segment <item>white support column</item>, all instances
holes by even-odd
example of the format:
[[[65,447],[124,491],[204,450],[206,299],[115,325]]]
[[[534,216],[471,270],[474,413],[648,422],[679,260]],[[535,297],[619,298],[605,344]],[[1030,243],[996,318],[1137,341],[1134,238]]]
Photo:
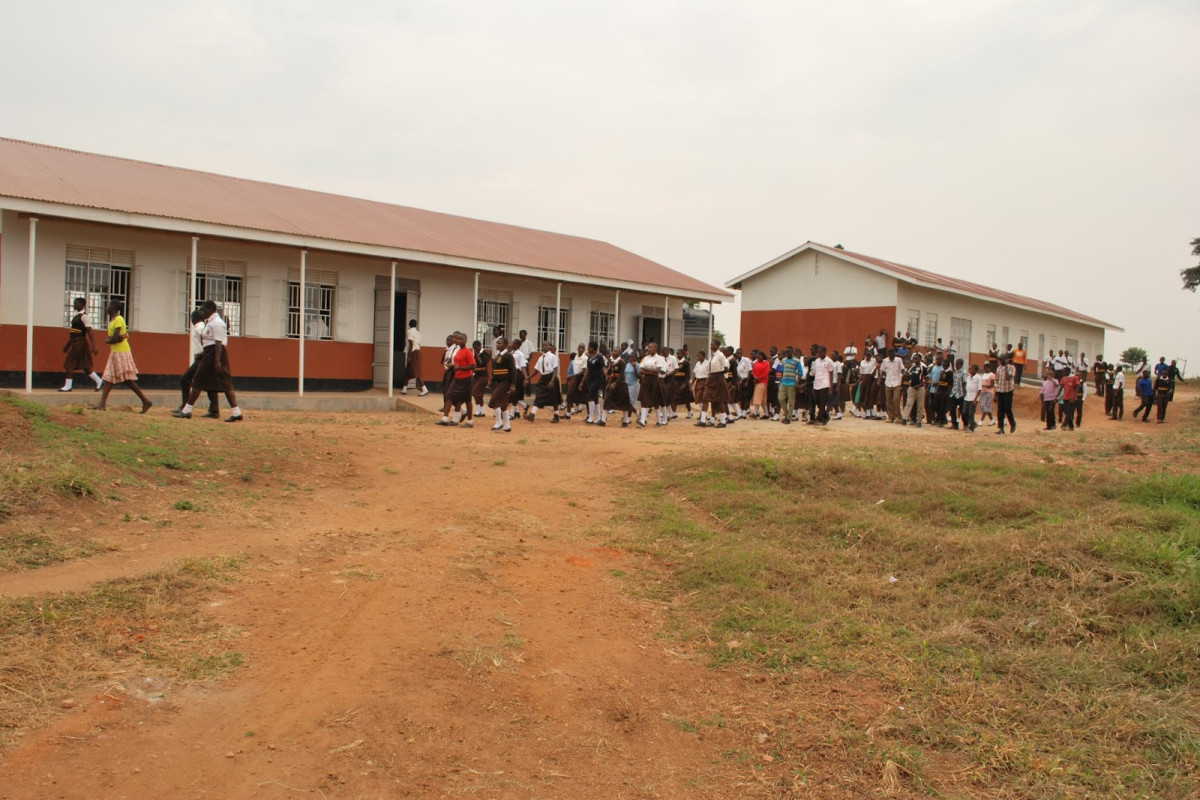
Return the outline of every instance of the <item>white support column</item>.
[[[191,314],[192,310],[196,305],[196,286],[198,266],[198,248],[199,236],[191,236],[191,256],[190,283],[186,295],[189,299],[190,307],[186,308],[188,322],[190,329]],[[187,344],[188,352],[186,365],[190,366],[193,356],[191,352],[191,334],[189,329],[189,334],[187,338]]]
[[[561,281],[557,283],[556,304],[555,331],[559,330],[561,315],[561,305],[562,283]],[[566,338],[566,333],[564,330],[563,335],[563,350],[570,344]],[[556,332],[554,344],[555,349],[560,351],[558,340],[558,336]]]
[[[26,393],[32,394],[33,358],[33,345],[34,327],[33,323],[35,302],[35,274],[36,242],[38,218],[30,216],[29,223],[28,262],[27,267],[27,289],[26,364],[25,387]]]
[[[306,310],[305,306],[306,296],[306,262],[307,250],[301,250],[299,298],[299,361],[298,396],[304,396],[305,364],[305,347],[306,337],[305,324]]]
[[[478,312],[480,274],[477,270],[474,274],[474,289],[472,315],[473,322],[469,342],[474,340],[474,338],[478,333],[478,325],[479,321]],[[489,344],[484,341],[485,348]]]
[[[613,332],[614,340],[613,345],[618,348],[624,343],[620,341],[618,334],[620,325],[620,289],[615,289],[614,316],[614,323]]]
[[[389,316],[388,359],[388,397],[394,397],[394,357],[395,334],[395,315],[396,277],[397,261],[391,261],[389,304],[390,309]]]
[[[710,349],[711,343],[713,339],[714,325],[713,304],[710,300],[708,304],[709,314],[708,339],[706,346]]]
[[[668,295],[664,299],[664,310],[663,333],[662,337],[663,341],[659,343],[659,348],[660,352],[665,348],[670,346],[669,343],[669,309],[670,299]]]

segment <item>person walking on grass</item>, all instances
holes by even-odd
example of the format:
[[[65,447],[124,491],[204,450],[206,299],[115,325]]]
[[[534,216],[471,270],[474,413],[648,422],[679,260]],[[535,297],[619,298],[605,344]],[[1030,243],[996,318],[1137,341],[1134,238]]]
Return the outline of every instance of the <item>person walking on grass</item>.
[[[1075,430],[1076,410],[1076,404],[1079,400],[1081,385],[1080,379],[1077,373],[1072,371],[1065,375],[1059,383],[1061,390],[1062,414],[1061,426],[1063,430]]]
[[[191,392],[187,401],[180,409],[173,411],[172,415],[179,418],[190,419],[194,405],[202,392],[212,391],[224,393],[231,408],[231,415],[224,422],[237,423],[243,421],[243,414],[238,404],[233,386],[227,347],[228,335],[226,323],[217,311],[216,303],[211,300],[204,300],[199,307],[205,325],[201,331],[201,344],[203,349],[192,382]]]
[[[962,409],[962,422],[964,431],[974,433],[977,426],[975,415],[977,405],[982,389],[982,379],[977,365],[972,364],[969,368],[968,375],[965,385]]]
[[[1124,408],[1123,401],[1125,382],[1125,374],[1119,365],[1110,365],[1109,375],[1112,381],[1107,390],[1106,397],[1106,409],[1110,418],[1115,421],[1123,419]]]
[[[1141,372],[1141,377],[1136,381],[1136,388],[1137,394],[1140,400],[1140,404],[1133,413],[1133,418],[1137,418],[1138,414],[1144,412],[1142,418],[1142,422],[1148,422],[1149,414],[1154,405],[1154,386],[1150,371],[1148,369]]]
[[[1001,358],[996,370],[996,381],[995,390],[996,398],[997,434],[1002,436],[1005,432],[1005,421],[1009,423],[1010,433],[1015,433],[1017,427],[1013,411],[1013,395],[1015,387],[1015,367],[1005,359]]]
[[[1045,422],[1044,430],[1050,431],[1055,430],[1055,407],[1058,401],[1060,390],[1059,381],[1055,378],[1052,370],[1046,368],[1040,394],[1042,406],[1042,417]]]
[[[138,372],[133,358],[125,321],[121,313],[122,307],[120,301],[113,299],[107,303],[106,312],[109,319],[106,343],[110,344],[110,354],[102,378],[101,397],[95,410],[105,411],[108,397],[113,386],[118,383],[125,383],[142,402],[141,414],[145,414],[153,405],[137,384]]]
[[[86,311],[86,299],[78,296],[73,302],[74,315],[70,323],[68,340],[63,349],[66,356],[64,360],[65,384],[57,391],[68,392],[73,390],[74,373],[82,372],[94,382],[94,391],[99,391],[104,383],[102,377],[94,371],[94,356],[98,354],[94,341],[90,319]]]

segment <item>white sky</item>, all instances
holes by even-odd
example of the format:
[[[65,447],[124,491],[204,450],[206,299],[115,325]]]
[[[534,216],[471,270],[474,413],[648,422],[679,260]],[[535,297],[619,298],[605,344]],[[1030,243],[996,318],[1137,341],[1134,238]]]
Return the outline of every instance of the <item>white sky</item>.
[[[1200,366],[1200,296],[1182,291],[1179,270],[1197,264],[1189,244],[1200,232],[1200,4],[1193,0],[1032,0],[882,0],[832,3],[695,0],[525,0],[108,2],[0,0],[0,74],[4,74],[0,135],[362,197],[602,239],[718,285],[810,239],[1048,300],[1127,328],[1108,337],[1109,358],[1131,344]],[[717,326],[737,338],[737,308],[718,310]]]

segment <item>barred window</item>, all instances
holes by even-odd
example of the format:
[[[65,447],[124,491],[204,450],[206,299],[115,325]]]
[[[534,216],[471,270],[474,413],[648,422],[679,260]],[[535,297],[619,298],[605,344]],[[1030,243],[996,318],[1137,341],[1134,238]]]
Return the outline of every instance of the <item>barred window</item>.
[[[64,324],[69,325],[74,312],[73,303],[76,298],[85,298],[86,310],[94,326],[105,327],[107,318],[105,307],[110,300],[120,301],[127,327],[132,327],[129,305],[132,270],[135,256],[134,251],[94,247],[68,244],[66,250]]]
[[[567,333],[569,329],[570,303],[570,298],[563,298],[559,305],[554,297],[541,296],[539,300],[537,332],[537,340],[536,345],[540,347],[542,342],[549,341],[554,344],[558,352],[568,352]],[[558,307],[558,318],[556,323],[555,319],[556,303]]]
[[[601,348],[613,348],[615,340],[615,310],[612,305],[594,302],[590,313],[589,330],[589,342],[593,341],[598,343]]]
[[[910,309],[908,311],[905,335],[911,337],[919,337],[921,332],[920,325],[920,310]]]
[[[328,283],[320,283],[306,282],[304,296],[305,339],[333,340],[333,314],[336,286]],[[288,295],[287,338],[300,338],[300,310],[301,298],[299,281],[289,281],[287,288]]]
[[[499,326],[504,337],[511,337],[510,325],[512,306],[511,292],[484,289],[480,291],[477,309],[477,324],[474,338],[482,342],[485,347],[490,347],[493,337],[493,329]]]
[[[925,341],[925,347],[934,347],[937,339],[938,321],[938,314],[926,312],[926,318]]]
[[[215,302],[227,326],[230,335],[241,336],[243,327],[244,285],[247,262],[202,258],[197,260],[197,272],[194,286],[191,285],[189,260],[189,287],[185,301],[184,320],[185,329],[191,329],[191,312],[207,299]]]

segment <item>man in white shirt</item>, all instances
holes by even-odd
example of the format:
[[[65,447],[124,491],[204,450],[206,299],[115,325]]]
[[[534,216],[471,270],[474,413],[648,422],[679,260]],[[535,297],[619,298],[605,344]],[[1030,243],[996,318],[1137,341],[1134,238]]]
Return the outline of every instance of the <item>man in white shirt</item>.
[[[826,346],[820,346],[816,357],[811,364],[811,368],[813,375],[813,387],[817,417],[808,421],[809,425],[819,424],[827,425],[829,418],[828,406],[832,384],[835,379],[836,366],[834,361],[828,357]]]
[[[405,382],[400,394],[407,394],[409,379],[415,379],[415,385],[420,391],[420,396],[428,395],[428,390],[421,375],[421,335],[418,329],[416,320],[412,319],[409,323],[406,335],[406,359]]]
[[[978,399],[982,390],[982,377],[979,373],[977,365],[971,365],[965,385],[962,413],[963,431],[973,433],[977,426],[975,416]]]
[[[887,421],[891,423],[900,421],[900,400],[903,384],[904,362],[896,355],[894,350],[887,350],[888,356],[881,361],[880,368],[883,376],[886,396],[886,405]]]
[[[843,351],[843,355],[845,364],[845,368],[847,372],[852,369],[858,357],[858,350],[852,339]]]
[[[1124,406],[1123,405],[1123,392],[1125,384],[1125,374],[1123,368],[1119,365],[1113,365],[1113,381],[1111,390],[1112,396],[1112,403],[1109,415],[1113,420],[1118,420],[1123,419]]]

